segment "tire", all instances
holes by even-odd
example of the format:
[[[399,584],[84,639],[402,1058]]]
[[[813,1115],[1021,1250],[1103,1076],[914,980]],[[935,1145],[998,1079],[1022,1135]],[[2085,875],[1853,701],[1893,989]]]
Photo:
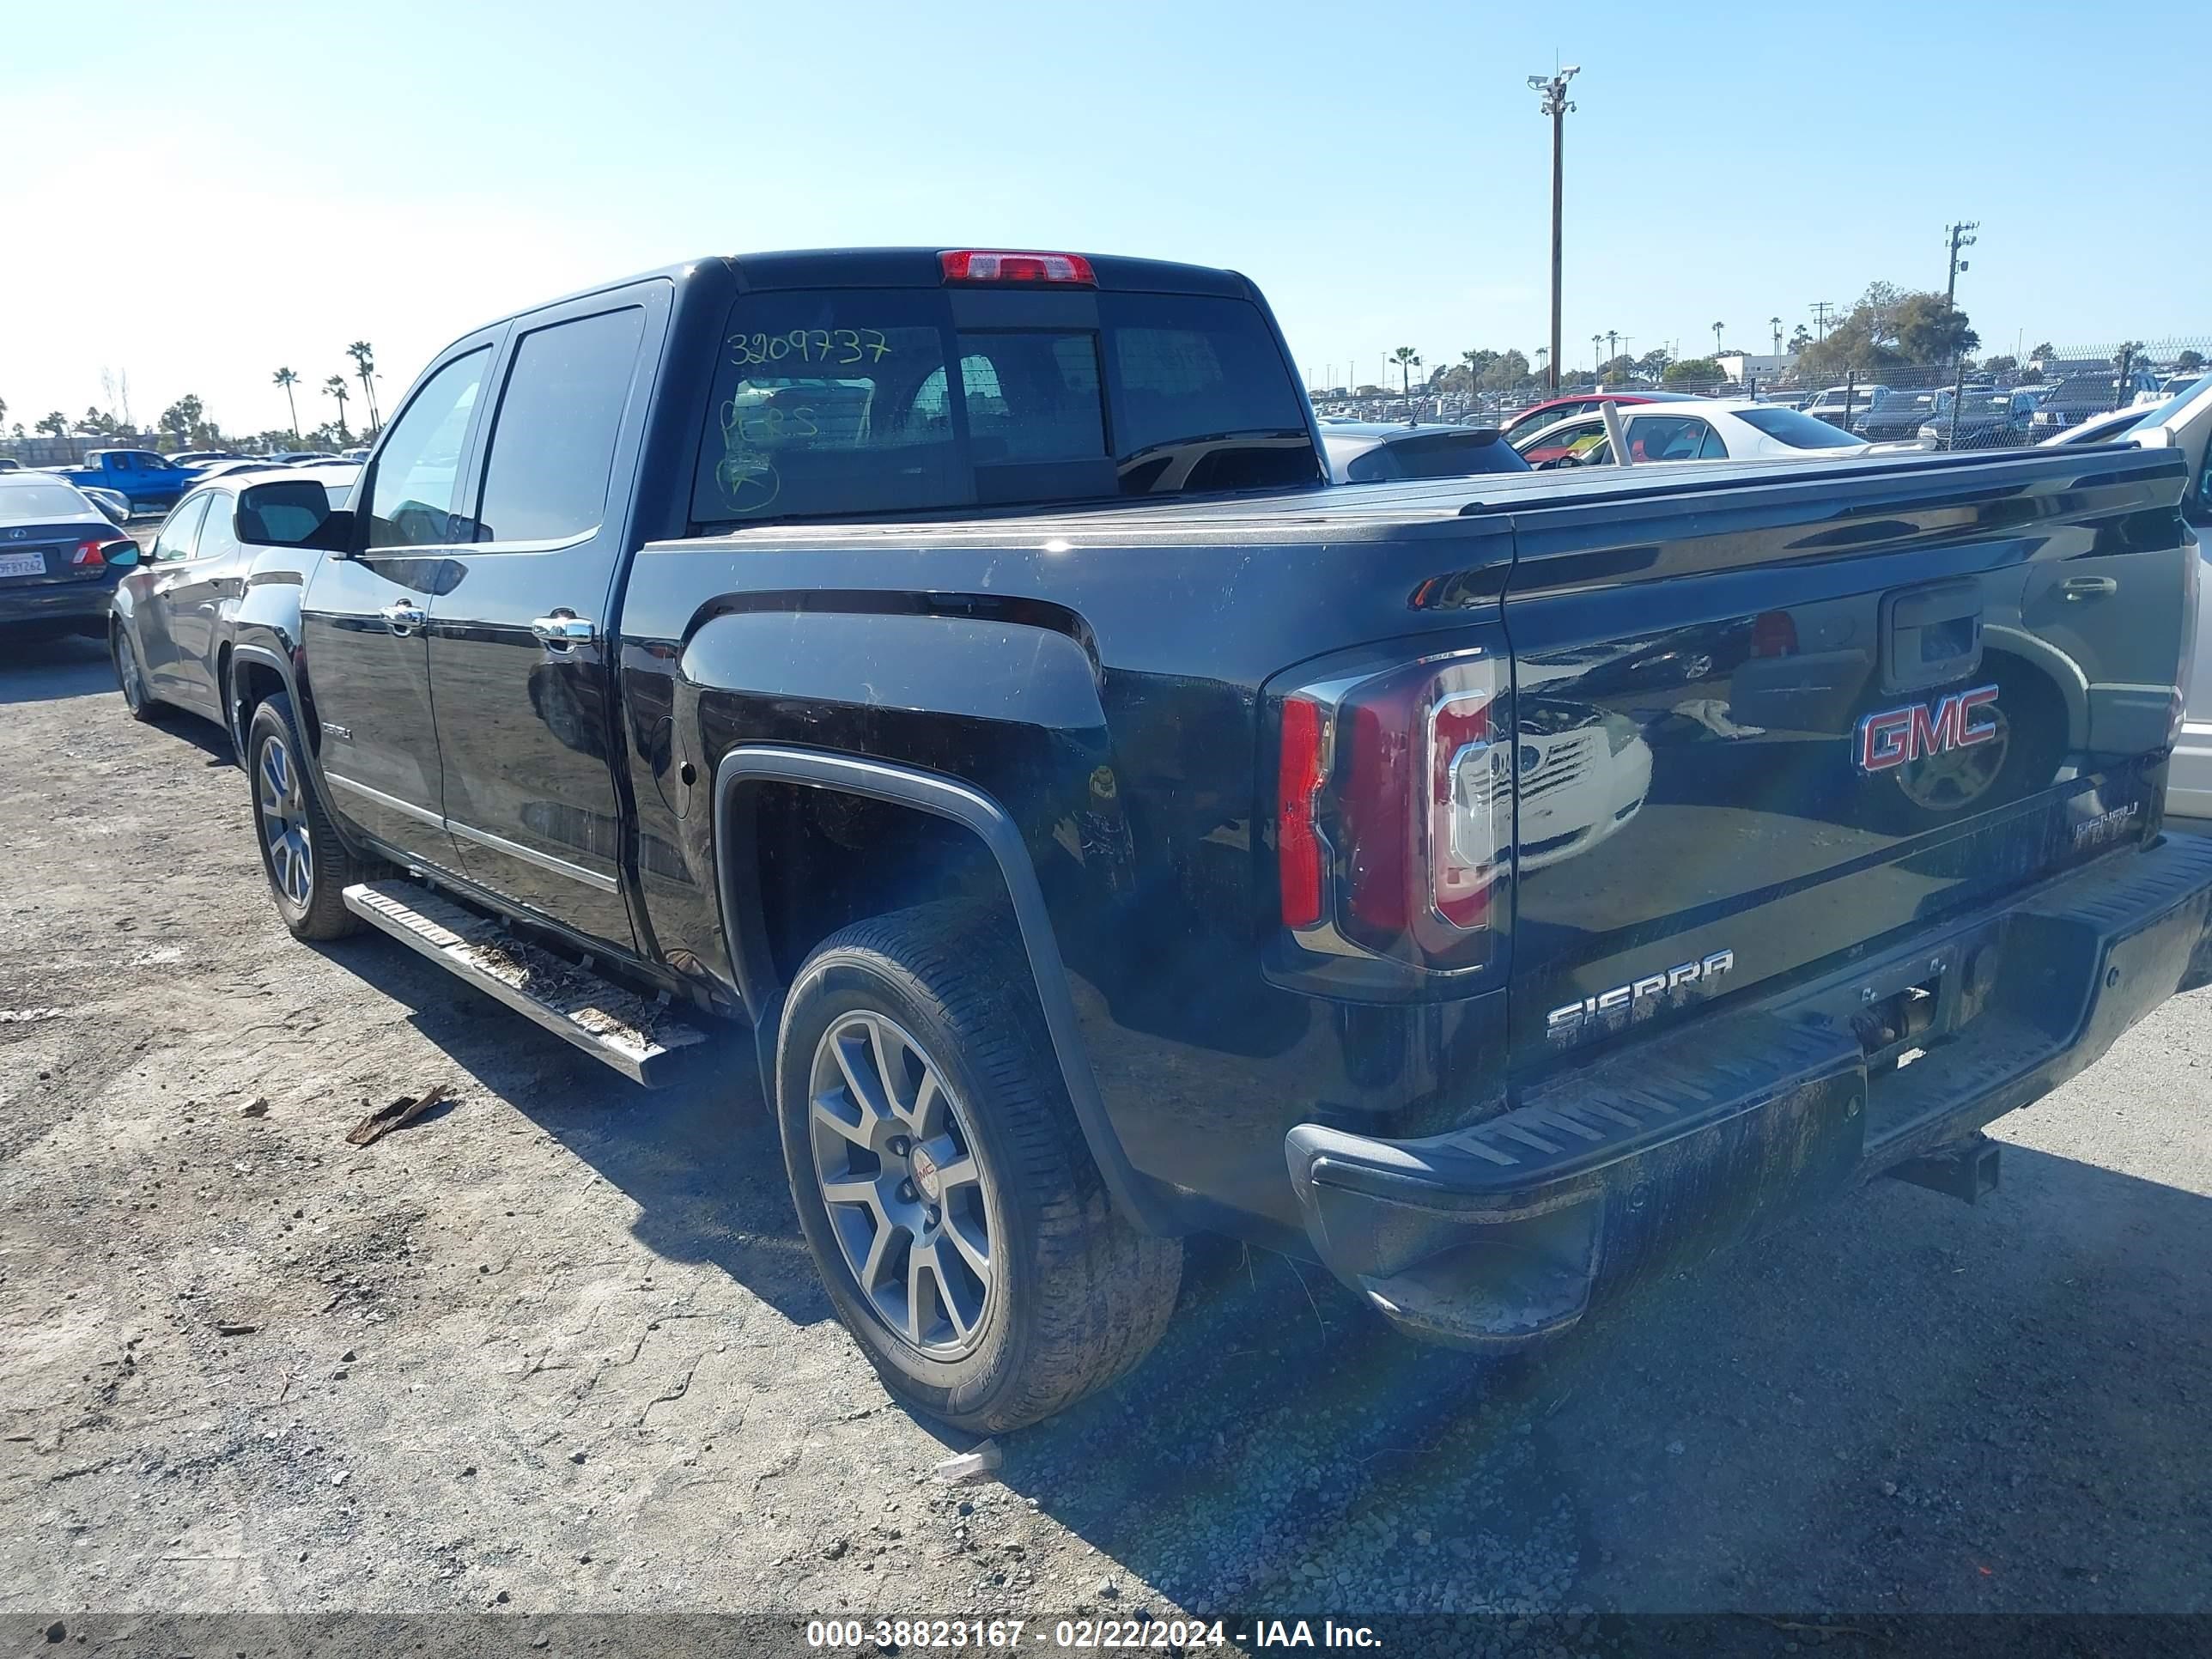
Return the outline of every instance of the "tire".
[[[1158,1340],[1174,1310],[1182,1264],[1181,1242],[1145,1235],[1114,1207],[1073,1113],[1019,948],[990,912],[935,904],[860,921],[825,940],[802,965],[783,1010],[775,1068],[779,1127],[799,1218],[833,1305],[891,1392],[914,1408],[965,1431],[994,1435],[1041,1421],[1133,1368]],[[901,1109],[862,1111],[862,1091],[879,1090],[888,1073]]]
[[[343,906],[343,890],[365,875],[330,823],[302,768],[304,752],[287,695],[276,692],[257,705],[249,721],[245,760],[252,796],[255,827],[264,872],[281,917],[295,938],[309,940],[335,939],[359,932],[364,924]]]
[[[118,623],[109,629],[111,656],[127,712],[132,720],[145,724],[158,724],[166,712],[166,706],[152,694],[140,654],[127,629]]]

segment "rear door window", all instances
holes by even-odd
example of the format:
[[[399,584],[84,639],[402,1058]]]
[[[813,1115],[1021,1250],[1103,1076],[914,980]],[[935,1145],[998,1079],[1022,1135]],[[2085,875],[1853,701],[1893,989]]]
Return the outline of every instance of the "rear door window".
[[[1035,294],[1006,295],[1006,326],[999,326],[997,296],[963,289],[957,319],[945,290],[860,289],[755,293],[734,303],[695,480],[692,517],[700,523],[918,512],[988,503],[1107,499],[1121,495],[1293,486],[1321,480],[1304,403],[1263,313],[1249,302],[1218,297],[1104,293],[1082,295],[1077,321],[1038,313]]]
[[[1638,416],[1628,424],[1628,453],[1640,460],[1699,460],[1706,456],[1729,456],[1707,424],[1692,416]]]
[[[633,307],[535,329],[519,342],[496,414],[477,524],[477,540],[510,542],[570,541],[598,529],[604,514],[617,436],[632,387],[645,313]]]
[[[224,557],[240,551],[240,545],[234,531],[235,498],[222,490],[208,491],[209,508],[198,536],[192,556],[195,560],[204,561]]]

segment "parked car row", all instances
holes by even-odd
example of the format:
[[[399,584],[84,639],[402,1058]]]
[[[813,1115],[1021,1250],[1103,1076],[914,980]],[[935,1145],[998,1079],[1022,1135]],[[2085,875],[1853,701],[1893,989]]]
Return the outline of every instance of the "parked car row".
[[[366,459],[367,449],[349,450],[343,456],[323,451],[295,450],[258,457],[217,450],[182,451],[170,455],[147,449],[117,448],[92,450],[76,465],[27,468],[12,458],[0,458],[0,473],[24,472],[61,480],[88,493],[104,507],[118,501],[125,504],[126,516],[169,510],[198,482],[220,474],[252,469]]]

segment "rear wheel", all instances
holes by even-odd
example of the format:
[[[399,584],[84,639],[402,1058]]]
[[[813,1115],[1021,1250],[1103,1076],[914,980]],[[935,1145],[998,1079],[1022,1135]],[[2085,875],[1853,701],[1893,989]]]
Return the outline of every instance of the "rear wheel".
[[[134,720],[149,724],[158,720],[165,707],[153,695],[137,650],[127,630],[118,623],[109,629],[111,656],[127,712]]]
[[[921,1411],[974,1432],[1003,1432],[1046,1418],[1133,1367],[1157,1341],[1173,1310],[1181,1271],[1181,1243],[1142,1234],[1113,1206],[1070,1107],[1023,958],[1003,924],[963,906],[932,906],[860,922],[824,941],[802,967],[784,1010],[776,1067],[778,1114],[788,1174],[803,1230],[836,1309],[891,1390]]]
[[[257,704],[247,726],[246,770],[252,787],[257,837],[273,898],[289,932],[301,939],[332,939],[358,932],[362,924],[343,904],[343,890],[362,874],[331,824],[304,770],[304,756],[288,697],[280,692]]]

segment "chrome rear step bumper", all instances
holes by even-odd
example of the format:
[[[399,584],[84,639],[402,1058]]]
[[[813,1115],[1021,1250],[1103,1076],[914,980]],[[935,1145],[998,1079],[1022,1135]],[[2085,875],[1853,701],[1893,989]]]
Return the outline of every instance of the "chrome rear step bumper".
[[[655,1087],[666,1081],[680,1054],[706,1042],[704,1033],[671,1017],[660,1005],[623,989],[590,970],[514,937],[497,923],[412,881],[389,879],[349,886],[342,894],[348,909],[465,981],[641,1085]]]

